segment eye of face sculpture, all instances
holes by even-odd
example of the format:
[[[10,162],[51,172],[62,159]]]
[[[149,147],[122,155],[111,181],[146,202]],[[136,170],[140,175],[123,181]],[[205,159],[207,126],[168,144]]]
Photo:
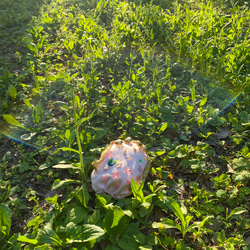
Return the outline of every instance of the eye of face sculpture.
[[[102,193],[106,193],[116,199],[120,199],[125,197],[131,194],[131,181],[132,177],[135,182],[139,182],[143,180],[147,177],[150,167],[150,159],[145,151],[144,146],[138,141],[134,141],[129,137],[123,141],[119,139],[113,142],[103,151],[99,160],[93,163],[94,169],[91,176],[92,186],[95,192],[99,194]]]

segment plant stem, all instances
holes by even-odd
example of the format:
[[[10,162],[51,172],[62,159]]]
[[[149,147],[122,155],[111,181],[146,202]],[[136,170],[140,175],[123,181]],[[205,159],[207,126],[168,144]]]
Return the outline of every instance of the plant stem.
[[[76,134],[77,138],[78,148],[80,160],[80,167],[82,182],[82,200],[85,207],[86,207],[85,194],[84,196],[85,182],[86,178],[84,168],[83,157],[81,144],[79,132],[79,127],[77,117],[75,105],[75,98],[72,90],[73,101],[73,105],[74,121],[76,129]]]

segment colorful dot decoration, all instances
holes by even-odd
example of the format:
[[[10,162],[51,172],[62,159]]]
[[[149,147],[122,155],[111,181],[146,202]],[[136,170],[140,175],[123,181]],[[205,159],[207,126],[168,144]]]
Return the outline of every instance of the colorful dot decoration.
[[[107,158],[110,158],[108,159],[112,158],[113,154],[112,151],[110,151],[106,154]]]
[[[142,168],[139,164],[138,168],[138,172],[141,173],[142,173]]]
[[[118,179],[119,177],[119,172],[113,172],[112,175],[114,179]]]
[[[141,163],[142,161],[140,158],[139,162]]]
[[[116,164],[117,160],[115,159],[110,159],[108,162],[108,166],[114,166]]]
[[[132,170],[128,167],[125,169],[125,172],[127,175],[131,175],[132,174]]]

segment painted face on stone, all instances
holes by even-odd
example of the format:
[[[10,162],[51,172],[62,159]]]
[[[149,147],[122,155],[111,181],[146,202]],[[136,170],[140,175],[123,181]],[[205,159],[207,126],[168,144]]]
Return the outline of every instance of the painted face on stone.
[[[95,192],[99,194],[102,193],[106,193],[116,199],[120,199],[125,197],[131,194],[131,181],[132,177],[135,182],[139,182],[143,180],[147,177],[150,167],[150,159],[145,151],[144,147],[140,142],[132,140],[130,137],[123,141],[119,139],[120,140],[113,141],[103,152],[99,160],[93,163],[94,169],[91,176],[92,186]]]

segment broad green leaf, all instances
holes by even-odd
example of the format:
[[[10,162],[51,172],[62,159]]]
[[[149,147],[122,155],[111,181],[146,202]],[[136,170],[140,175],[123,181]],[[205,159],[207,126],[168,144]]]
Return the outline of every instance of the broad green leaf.
[[[89,216],[88,217],[87,223],[90,224],[97,224],[98,220],[99,222],[100,216],[100,210],[96,210],[98,209],[94,210],[93,214]]]
[[[222,198],[226,197],[227,195],[226,191],[224,189],[220,189],[216,191],[216,193],[217,197]]]
[[[9,93],[12,98],[15,99],[17,94],[17,90],[16,89],[13,85],[9,85],[8,90]]]
[[[79,200],[84,207],[88,207],[87,206],[90,196],[88,192],[87,185],[86,183],[83,183],[79,189],[76,193],[75,195]]]
[[[125,234],[126,235],[122,235],[124,236],[120,238],[119,237],[118,244],[120,248],[119,249],[129,250],[130,249],[138,249],[138,244],[133,237],[129,237],[129,236]]]
[[[38,244],[49,244],[55,246],[62,246],[63,242],[53,229],[52,229],[50,225],[46,225],[42,227],[43,228],[39,230],[36,239],[38,242]]]
[[[64,230],[66,234],[69,238],[72,238],[76,236],[76,231],[79,230],[80,226],[81,225],[77,225],[73,222],[69,222],[66,226]]]
[[[198,124],[199,126],[203,125],[204,121],[204,118],[201,116],[199,116],[198,120]]]
[[[131,180],[131,186],[132,192],[134,196],[134,198],[140,202],[143,202],[144,195],[142,190],[144,185],[144,181],[143,180],[141,184],[139,184],[133,180],[133,177]]]
[[[193,112],[194,107],[191,105],[190,106],[187,102],[187,111],[189,114]]]
[[[124,211],[119,207],[118,206],[114,206],[112,209],[113,211],[113,215],[114,217],[113,222],[111,226],[112,229],[114,227],[117,226],[121,219],[124,215]]]
[[[136,81],[136,77],[135,74],[132,74],[132,81],[135,82]]]
[[[207,101],[207,97],[206,97],[202,99],[200,103],[200,107],[204,106]]]
[[[71,184],[75,183],[80,184],[82,183],[78,180],[67,179],[63,180],[62,180],[59,179],[55,180],[52,186],[52,189],[57,189],[59,188],[65,184]]]
[[[179,250],[194,250],[191,248],[186,246],[184,242],[185,241],[180,241],[176,244],[176,248],[174,249]]]
[[[8,237],[8,236],[10,232],[11,224],[11,220],[12,214],[11,210],[8,206],[3,203],[1,203],[0,206],[0,239],[4,239],[4,238]]]
[[[74,41],[73,40],[69,40],[68,45],[69,49],[72,50],[74,46]]]
[[[76,224],[80,223],[86,218],[88,211],[86,208],[79,206],[72,208],[67,214],[66,220],[66,224],[69,224],[67,223],[72,222]]]
[[[158,150],[160,151],[156,151],[156,154],[159,156],[163,155],[163,153],[164,155],[166,151],[164,150]]]
[[[95,203],[98,208],[102,208],[106,206],[109,202],[111,200],[111,196],[110,196],[106,194],[96,194],[96,196]]]
[[[78,95],[76,95],[74,96],[75,100],[76,103],[78,108],[81,108],[80,101],[80,99]]]
[[[38,52],[37,46],[33,43],[28,43],[30,44],[26,44],[26,45],[30,50],[31,51],[36,55]]]
[[[115,218],[114,217],[114,211],[113,209],[109,209],[106,214],[105,216],[103,225],[105,230],[110,233],[112,232],[110,231],[112,227],[113,224],[116,224],[114,223],[113,222]]]
[[[35,245],[39,242],[35,239],[29,239],[28,237],[24,236],[20,236],[16,239],[19,241],[29,243]]]
[[[245,159],[242,157],[238,158],[233,159],[233,168],[239,170],[247,170],[249,165],[249,160],[247,159]]]
[[[228,114],[228,118],[230,122],[234,125],[237,125],[238,123],[238,119],[235,117],[234,116],[230,111]]]
[[[241,153],[243,157],[248,158],[247,156],[249,155],[249,149],[247,145],[245,145],[242,150]]]
[[[76,231],[76,237],[75,235],[74,239],[70,239],[68,243],[79,242],[87,242],[92,240],[99,239],[103,234],[104,236],[105,232],[101,227],[95,225],[89,224],[85,224],[80,227],[78,227]]]
[[[17,126],[24,128],[26,128],[16,120],[12,115],[8,114],[4,114],[3,117],[6,121],[7,122],[12,125]]]
[[[176,157],[176,153],[175,150],[173,150],[169,152],[168,155],[169,158],[175,158]]]
[[[66,139],[69,139],[71,132],[69,129],[67,129],[64,136],[65,136]]]
[[[93,141],[94,140],[98,141],[99,140],[107,134],[107,129],[103,128],[93,128],[95,129],[95,133],[93,137]]]
[[[116,236],[119,235],[126,229],[127,225],[125,218],[124,212],[120,207],[114,206],[108,210],[105,216],[103,225],[106,232],[110,235]]]

